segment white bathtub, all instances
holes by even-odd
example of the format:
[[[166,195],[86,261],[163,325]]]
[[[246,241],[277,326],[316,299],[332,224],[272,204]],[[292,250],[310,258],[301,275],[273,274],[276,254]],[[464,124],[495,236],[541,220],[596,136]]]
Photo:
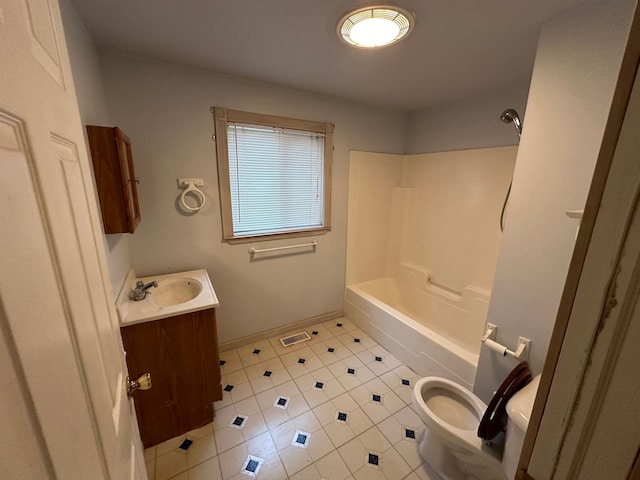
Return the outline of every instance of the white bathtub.
[[[398,278],[382,278],[348,286],[346,292],[345,315],[384,347],[419,374],[424,376],[435,375],[451,379],[470,389],[473,385],[487,312],[490,292],[473,286],[466,287],[459,294],[432,284],[429,280],[429,273],[404,263],[398,272]]]

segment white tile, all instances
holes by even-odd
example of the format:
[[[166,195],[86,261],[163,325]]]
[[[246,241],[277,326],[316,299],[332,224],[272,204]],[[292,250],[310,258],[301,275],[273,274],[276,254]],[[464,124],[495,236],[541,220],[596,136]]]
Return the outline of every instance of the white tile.
[[[156,480],[166,480],[184,471],[188,468],[186,455],[172,451],[171,451],[161,456],[158,457],[156,461]]]
[[[373,371],[375,375],[379,376],[402,365],[402,363],[394,356],[379,345],[357,354],[358,358]]]
[[[156,446],[154,446],[144,450],[144,458],[145,462],[155,461],[156,457]]]
[[[345,333],[337,337],[339,341],[345,345],[352,353],[356,354],[365,351],[378,345],[374,340],[359,329],[355,329]]]
[[[338,447],[362,433],[373,425],[373,424],[348,393],[346,393],[313,409],[314,413],[326,431],[334,446]],[[341,417],[346,417],[342,421]]]
[[[223,376],[243,368],[237,349],[234,349],[218,353],[221,362],[220,369],[221,375]]]
[[[285,422],[309,410],[309,406],[304,397],[299,391],[294,382],[287,382],[287,383],[261,393],[256,396],[263,413],[264,418],[269,428],[272,428]],[[274,405],[279,398],[283,398],[288,399],[285,409]]]
[[[266,432],[261,435],[231,449],[219,455],[220,466],[223,479],[235,478],[247,480],[248,477],[240,473],[245,461],[249,455],[264,459],[256,478],[260,479],[277,480],[281,480],[287,478],[284,468],[275,448],[274,444],[269,433]]]
[[[246,399],[221,409],[217,411],[213,424],[214,434],[219,453],[225,451],[247,440],[263,433],[267,431],[267,427],[258,404],[254,396]],[[247,418],[239,428],[231,424],[237,416]]]
[[[246,345],[237,349],[241,362],[245,368],[278,356],[271,344],[267,339],[262,341],[256,342],[249,345]]]
[[[372,421],[375,425],[406,406],[403,400],[399,397],[382,381],[378,378],[374,378],[368,382],[355,388],[350,392],[353,397]]]
[[[347,391],[367,382],[376,376],[354,355],[351,356],[332,364],[327,367],[340,383]],[[354,373],[349,373],[352,369]]]
[[[290,375],[294,378],[304,375],[324,366],[324,365],[310,347],[305,347],[281,356],[282,361]]]
[[[278,452],[286,471],[289,476],[293,475],[310,465],[313,461],[307,449],[300,448],[289,444]]]
[[[220,468],[218,457],[214,457],[188,470],[188,480],[222,480],[222,476]]]
[[[321,478],[328,480],[344,480],[350,476],[349,470],[336,450],[330,453],[330,454],[315,462],[315,466]]]
[[[321,425],[311,410],[300,415],[270,430],[275,446],[279,451],[290,446],[295,432],[299,430],[313,434],[318,430],[321,429]]]
[[[324,365],[329,365],[352,355],[352,353],[344,344],[334,337],[332,339],[312,345],[310,347],[318,357]]]
[[[414,472],[412,472],[406,477],[402,480],[420,480],[420,479],[416,473]]]
[[[255,395],[248,380],[241,383],[231,383],[228,378],[223,377],[221,383],[223,392],[223,399],[214,403],[214,409],[216,412],[220,409],[237,402]],[[235,372],[231,375],[241,377],[240,372],[244,374],[244,370]],[[232,387],[229,391],[225,390],[228,385]]]
[[[405,365],[400,366],[378,377],[383,381],[408,405],[412,404],[412,399],[411,397],[415,383],[421,376],[418,375]],[[404,385],[403,380],[407,380],[410,385]]]
[[[367,431],[340,448],[338,450],[345,463],[356,479],[361,479],[365,480],[374,479],[389,480],[402,479],[411,472],[411,468],[385,438],[377,428],[373,427]],[[370,453],[377,455],[380,463],[376,466],[368,463],[367,458]]]
[[[189,448],[186,453],[188,467],[190,468],[203,462],[217,455],[216,445],[212,431],[211,433],[195,440],[193,444]]]
[[[323,367],[309,374],[296,378],[295,382],[302,393],[308,405],[312,408],[340,395],[345,392],[344,387],[338,382],[327,368]],[[322,384],[321,389],[316,386]]]
[[[165,454],[178,448],[184,439],[184,435],[180,435],[159,444],[155,446],[156,452],[156,458],[157,458]]]
[[[384,435],[413,470],[424,462],[418,451],[418,444],[424,432],[424,424],[415,412],[408,406],[403,409],[379,424],[378,427]],[[410,438],[407,434],[407,430],[413,431],[415,438]]]
[[[147,479],[150,480],[154,480],[155,478],[155,459],[152,461],[146,462],[145,465],[146,470],[147,474]]]
[[[335,337],[324,324],[319,323],[314,325],[310,326],[305,329],[309,335],[310,335],[311,339],[305,343],[309,346],[326,341]]]
[[[333,335],[338,336],[343,334],[349,331],[354,330],[358,327],[355,324],[345,317],[341,317],[341,318],[330,320],[322,323]]]

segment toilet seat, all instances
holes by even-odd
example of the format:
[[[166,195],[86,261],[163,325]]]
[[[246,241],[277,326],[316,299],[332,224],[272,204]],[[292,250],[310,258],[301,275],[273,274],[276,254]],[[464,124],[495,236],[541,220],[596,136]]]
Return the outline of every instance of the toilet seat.
[[[527,362],[523,361],[518,364],[508,375],[493,396],[479,424],[477,432],[477,436],[486,440],[492,440],[505,428],[507,416],[506,409],[507,402],[514,394],[530,382],[532,375]]]

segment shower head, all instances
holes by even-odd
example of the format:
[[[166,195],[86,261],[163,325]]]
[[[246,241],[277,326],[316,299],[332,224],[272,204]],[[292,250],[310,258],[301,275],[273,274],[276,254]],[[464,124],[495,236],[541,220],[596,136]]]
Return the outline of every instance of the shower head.
[[[520,138],[522,131],[522,124],[519,117],[518,113],[513,109],[507,109],[501,114],[500,119],[505,123],[509,123],[513,122],[515,128]]]

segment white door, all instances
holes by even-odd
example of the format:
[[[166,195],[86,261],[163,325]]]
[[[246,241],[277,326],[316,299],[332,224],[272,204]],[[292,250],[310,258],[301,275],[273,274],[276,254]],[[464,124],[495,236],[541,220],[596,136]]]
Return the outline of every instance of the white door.
[[[81,125],[57,0],[11,0],[0,2],[0,473],[1,479],[120,480],[146,478],[134,413],[125,392],[126,367],[110,284],[91,171]]]

